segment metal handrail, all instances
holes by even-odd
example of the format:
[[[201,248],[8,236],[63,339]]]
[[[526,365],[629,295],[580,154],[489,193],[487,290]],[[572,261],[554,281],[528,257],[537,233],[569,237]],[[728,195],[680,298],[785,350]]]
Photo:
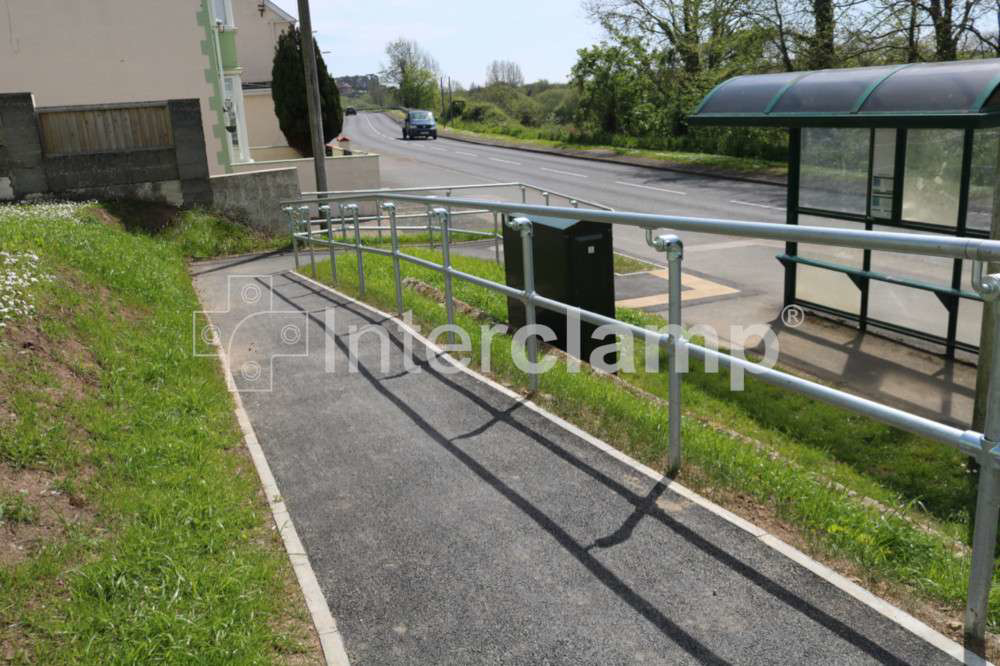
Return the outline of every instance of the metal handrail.
[[[533,190],[541,194],[546,200],[546,206],[550,196],[565,199],[570,202],[579,205],[587,206],[598,210],[613,211],[614,209],[605,205],[551,190],[530,183],[514,182],[493,183],[395,188],[384,188],[360,190],[341,190],[311,193],[309,197],[282,201],[281,205],[319,204],[328,202],[332,198],[347,196],[353,198],[364,196],[383,194],[392,194],[406,192],[421,192],[442,191],[446,192],[446,197],[450,197],[450,192],[458,190],[483,189],[520,188],[522,196],[522,203],[526,202],[526,190]]]
[[[965,620],[966,643],[980,652],[983,646],[1000,512],[1000,355],[992,354],[985,433],[957,428],[694,343],[686,339],[680,327],[682,243],[675,235],[654,236],[655,230],[672,229],[974,260],[972,288],[986,301],[1000,299],[1000,275],[985,274],[985,261],[1000,261],[1000,241],[878,231],[860,231],[820,227],[726,220],[587,209],[585,219],[644,228],[648,244],[665,253],[669,272],[668,331],[664,334],[541,296],[535,290],[530,215],[580,220],[581,209],[483,200],[432,197],[382,191],[330,193],[319,210],[326,213],[326,240],[313,232],[309,212],[313,199],[301,199],[286,207],[297,268],[299,264],[298,241],[308,244],[315,278],[314,245],[328,245],[335,283],[336,279],[335,246],[355,250],[360,292],[364,298],[364,252],[393,258],[397,314],[403,314],[400,260],[442,272],[446,282],[445,304],[449,324],[455,324],[451,280],[460,279],[518,300],[525,305],[527,323],[535,322],[535,309],[539,307],[598,325],[611,324],[668,350],[670,428],[667,456],[668,475],[676,472],[681,464],[681,372],[678,362],[690,354],[709,366],[749,372],[761,380],[956,448],[981,464]],[[449,243],[452,208],[484,209],[507,216],[506,224],[522,236],[524,289],[519,289],[460,271],[450,266]],[[440,222],[443,263],[439,264],[400,252],[395,202],[423,203]],[[388,213],[392,250],[362,246],[357,201],[393,199],[379,206]],[[352,202],[341,206],[353,214],[355,243],[333,239],[331,205],[348,199]],[[987,309],[992,313],[993,340],[1000,340],[1000,307]],[[525,343],[529,361],[534,362],[537,353],[535,335]],[[532,386],[537,389],[537,374],[532,373]]]

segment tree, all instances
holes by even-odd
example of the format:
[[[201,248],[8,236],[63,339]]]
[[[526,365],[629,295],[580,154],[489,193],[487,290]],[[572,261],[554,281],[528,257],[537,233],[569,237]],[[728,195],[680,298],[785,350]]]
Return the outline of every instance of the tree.
[[[276,45],[272,69],[272,93],[275,113],[278,119],[280,128],[290,146],[305,156],[313,156],[312,152],[300,33],[294,25],[280,36]],[[316,52],[324,135],[324,145],[341,133],[343,119],[339,92],[334,80],[329,74],[319,49],[313,40]]]
[[[495,60],[487,67],[486,82],[487,87],[500,84],[511,86],[520,86],[524,84],[524,77],[518,64],[511,61]]]
[[[438,66],[435,60],[414,41],[402,37],[387,44],[386,51],[389,60],[381,72],[382,78],[397,87],[398,102],[403,106],[410,108],[435,108],[437,95],[437,78]]]

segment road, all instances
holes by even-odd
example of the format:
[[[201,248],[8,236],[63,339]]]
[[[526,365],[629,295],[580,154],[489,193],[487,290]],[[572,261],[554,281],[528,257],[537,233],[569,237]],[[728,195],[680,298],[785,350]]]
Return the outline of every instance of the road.
[[[628,211],[777,223],[785,223],[785,187],[545,154],[446,139],[403,141],[399,125],[380,112],[347,117],[343,132],[356,147],[380,154],[383,187],[434,186],[518,181]],[[974,367],[947,362],[939,357],[812,317],[798,330],[776,328],[781,346],[781,363],[816,377],[843,385],[857,393],[966,426],[971,417]],[[784,271],[774,256],[782,252],[782,243],[696,233],[680,232],[685,245],[684,273],[719,287],[705,292],[724,294],[684,303],[684,324],[713,327],[723,342],[733,340],[732,327],[780,323]],[[873,316],[928,331],[943,333],[945,310],[929,292],[879,286],[872,289]],[[946,282],[950,277],[949,262],[882,253],[873,258],[873,270],[936,282]],[[645,243],[644,233],[635,227],[614,226],[615,250],[662,265],[663,258]],[[855,295],[848,277],[823,271],[810,274],[800,269],[800,282],[810,284],[820,302],[830,301],[830,294]],[[803,245],[811,257],[860,266],[860,251]],[[977,341],[979,310],[963,307],[959,325],[959,338]],[[852,223],[803,217],[802,224],[849,227]],[[648,279],[645,289],[665,295],[666,283]],[[665,303],[645,310],[665,312]]]

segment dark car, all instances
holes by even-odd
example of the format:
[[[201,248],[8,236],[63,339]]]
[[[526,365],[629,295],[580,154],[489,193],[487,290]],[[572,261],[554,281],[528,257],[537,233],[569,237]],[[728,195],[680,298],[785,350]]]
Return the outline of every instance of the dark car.
[[[345,110],[345,115],[357,115],[357,110],[353,107],[347,107]]]
[[[437,139],[436,123],[432,112],[425,110],[412,110],[407,112],[402,130],[403,134],[403,139],[410,139],[421,136]]]

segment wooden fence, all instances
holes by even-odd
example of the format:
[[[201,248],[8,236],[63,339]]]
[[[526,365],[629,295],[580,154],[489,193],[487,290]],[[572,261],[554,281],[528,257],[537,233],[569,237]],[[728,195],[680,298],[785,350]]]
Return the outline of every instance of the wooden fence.
[[[39,128],[43,150],[47,156],[102,153],[173,147],[173,136],[169,114],[166,103],[143,103],[63,107],[51,107],[38,110]]]

